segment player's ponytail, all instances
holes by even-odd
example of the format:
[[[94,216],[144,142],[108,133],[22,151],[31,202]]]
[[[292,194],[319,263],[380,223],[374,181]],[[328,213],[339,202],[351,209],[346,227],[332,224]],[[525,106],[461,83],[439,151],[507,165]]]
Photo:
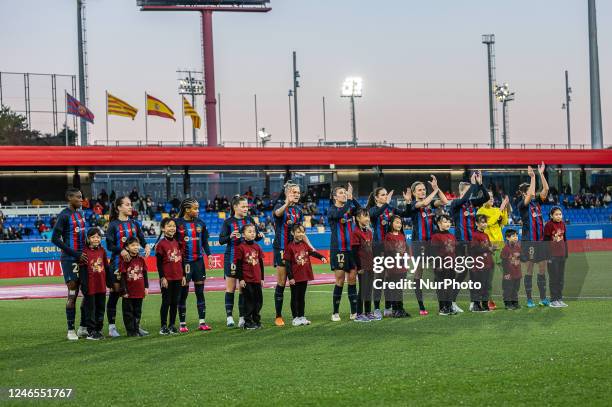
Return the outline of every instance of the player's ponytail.
[[[185,214],[187,208],[191,208],[192,207],[196,204],[198,204],[197,200],[193,198],[186,198],[181,202],[179,211],[178,218],[183,218]]]
[[[366,206],[366,209],[370,210],[369,209],[376,206],[376,199],[375,199],[379,194],[379,193],[386,188],[383,187],[376,187],[373,192],[370,193]]]

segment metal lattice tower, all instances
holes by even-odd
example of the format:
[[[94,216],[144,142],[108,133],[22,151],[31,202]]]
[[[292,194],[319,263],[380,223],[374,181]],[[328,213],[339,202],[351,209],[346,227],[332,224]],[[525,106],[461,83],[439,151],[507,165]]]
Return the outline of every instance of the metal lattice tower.
[[[495,148],[499,143],[499,133],[497,124],[498,120],[498,116],[495,100],[496,71],[495,58],[495,34],[487,34],[482,36],[482,43],[487,46],[488,68],[488,81],[489,103],[490,140],[491,148]]]

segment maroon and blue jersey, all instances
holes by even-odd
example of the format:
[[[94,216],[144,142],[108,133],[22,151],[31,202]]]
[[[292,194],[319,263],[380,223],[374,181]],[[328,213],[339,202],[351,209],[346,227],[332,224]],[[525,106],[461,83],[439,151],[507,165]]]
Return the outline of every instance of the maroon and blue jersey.
[[[476,227],[476,215],[479,207],[489,200],[488,192],[482,185],[476,184],[471,184],[468,190],[461,198],[456,198],[451,201],[449,212],[455,226],[455,238],[459,241],[471,241]]]
[[[429,205],[416,208],[416,202],[413,202],[411,207],[412,213],[411,212],[412,226],[412,241],[430,241],[434,231],[434,226],[435,208],[433,200]]]
[[[110,222],[105,236],[107,249],[111,252],[111,270],[114,272],[119,269],[120,257],[121,251],[125,248],[127,240],[132,237],[137,238],[143,248],[146,246],[146,241],[139,223],[132,219],[124,220],[115,219]]]
[[[229,261],[231,264],[235,264],[236,258],[236,246],[240,244],[243,240],[241,236],[237,237],[229,237],[235,231],[240,233],[243,226],[247,224],[254,224],[257,232],[258,230],[257,225],[251,216],[247,216],[244,218],[239,219],[233,216],[224,221],[219,237],[219,245],[226,245],[224,257],[225,262]],[[255,241],[259,241],[263,238],[261,237],[258,232]]]
[[[517,206],[522,220],[522,235],[521,240],[528,241],[542,241],[544,238],[544,225],[545,223],[542,215],[541,204],[544,203],[541,199],[539,193],[537,196],[530,200],[529,204],[525,205],[524,201],[524,197],[519,201]]]
[[[354,215],[357,209],[361,207],[357,200],[348,200],[341,208],[333,205],[328,209],[328,223],[331,229],[331,235],[330,250],[343,251],[351,251],[351,235],[355,226],[354,225]]]
[[[383,242],[389,227],[390,218],[395,215],[399,216],[403,218],[410,217],[412,213],[412,209],[410,204],[407,205],[406,210],[402,211],[388,204],[385,204],[379,207],[375,206],[369,209],[369,214],[372,226],[373,234],[373,238],[375,242]]]
[[[199,218],[188,221],[183,218],[176,219],[177,231],[177,239],[182,250],[183,260],[184,263],[192,262],[204,258],[204,252],[207,256],[211,254],[208,239],[209,241],[209,234],[205,223]]]
[[[275,212],[285,204],[283,203],[277,203],[274,208],[273,215],[274,213],[275,232],[275,236],[273,244],[273,248],[283,250],[287,247],[288,243],[292,241],[291,228],[296,224],[303,224],[303,213],[301,205],[297,204],[286,207],[283,213],[280,217],[276,216]]]
[[[61,260],[77,260],[81,255],[81,253],[85,247],[86,239],[86,227],[84,215],[81,210],[73,210],[70,208],[64,208],[57,217],[57,221],[54,227],[52,235],[52,243],[61,249]]]

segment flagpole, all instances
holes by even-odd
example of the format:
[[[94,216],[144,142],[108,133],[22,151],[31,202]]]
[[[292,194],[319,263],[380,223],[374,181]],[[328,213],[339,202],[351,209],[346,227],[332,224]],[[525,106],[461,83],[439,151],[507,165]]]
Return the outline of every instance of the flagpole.
[[[106,144],[108,147],[109,143],[109,130],[108,125],[109,127],[108,116],[108,92],[107,90],[105,91],[106,95]]]
[[[68,131],[67,118],[68,114],[67,109],[67,92],[65,89],[65,143],[67,147],[68,145]]]
[[[148,99],[146,91],[145,94],[145,144],[148,144]]]

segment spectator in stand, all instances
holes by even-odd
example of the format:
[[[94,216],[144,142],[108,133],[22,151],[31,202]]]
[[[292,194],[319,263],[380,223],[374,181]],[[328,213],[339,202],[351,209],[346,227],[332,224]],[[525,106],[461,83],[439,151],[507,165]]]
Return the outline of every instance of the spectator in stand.
[[[602,200],[603,204],[605,207],[609,206],[612,201],[612,197],[609,191],[606,191],[604,195]]]
[[[42,200],[38,198],[34,198],[31,203],[34,206],[41,206],[43,205],[43,201]]]
[[[91,201],[89,198],[85,197],[82,202],[82,209],[90,209]]]
[[[221,200],[221,209],[222,211],[226,211],[230,209],[230,206],[228,198],[224,195]]]
[[[57,221],[57,217],[55,215],[51,217],[50,222],[50,228],[53,229]]]
[[[7,196],[3,196],[2,201],[0,204],[2,206],[11,206],[12,204],[10,200],[9,200]]]
[[[110,196],[109,196],[107,201],[105,202],[114,202],[116,199],[116,194],[114,190],[112,190]]]
[[[181,201],[175,196],[170,202],[173,208],[178,210],[179,206],[180,208]]]
[[[138,201],[139,199],[139,195],[136,187],[134,186],[132,191],[129,195],[130,200],[134,203]]]
[[[100,217],[103,213],[103,209],[104,209],[100,202],[99,201],[94,205],[93,210],[93,211],[96,215],[100,215]]]
[[[153,209],[155,204],[154,203],[151,196],[149,195],[147,195],[145,201],[146,212],[150,220],[153,220],[154,216],[154,209]]]
[[[105,204],[109,201],[109,197],[105,189],[102,189],[99,194],[100,200]],[[113,192],[114,194],[114,191]]]
[[[245,196],[249,199],[253,199],[254,195],[252,189],[252,188],[253,187],[249,186],[247,191],[245,192]]]

